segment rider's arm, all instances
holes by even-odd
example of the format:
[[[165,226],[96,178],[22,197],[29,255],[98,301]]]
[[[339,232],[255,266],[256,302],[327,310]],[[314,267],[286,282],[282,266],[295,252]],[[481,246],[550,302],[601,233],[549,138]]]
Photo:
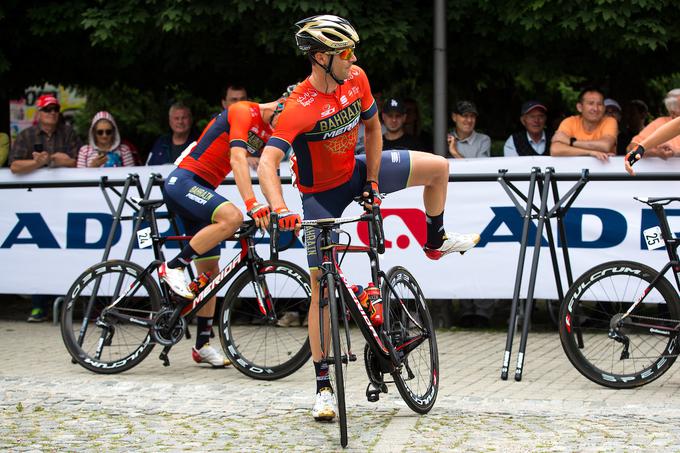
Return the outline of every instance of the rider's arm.
[[[255,198],[250,175],[249,166],[247,160],[247,151],[241,147],[231,147],[230,154],[230,162],[232,170],[240,195],[244,201]]]
[[[258,174],[260,187],[270,206],[273,211],[287,207],[283,198],[280,179],[277,173],[280,163],[285,155],[283,151],[276,147],[272,146],[265,146],[262,152],[258,169]]]
[[[365,147],[367,170],[367,181],[377,181],[380,169],[381,156],[382,152],[382,130],[377,113],[370,118],[364,121],[365,131]]]
[[[638,143],[646,149],[654,148],[670,140],[680,134],[680,116],[675,118],[658,129],[648,137]]]

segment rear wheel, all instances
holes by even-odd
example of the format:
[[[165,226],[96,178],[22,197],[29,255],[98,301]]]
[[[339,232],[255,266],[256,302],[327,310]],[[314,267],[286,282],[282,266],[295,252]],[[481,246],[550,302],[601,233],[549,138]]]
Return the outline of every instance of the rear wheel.
[[[220,310],[219,320],[222,346],[227,356],[238,370],[255,379],[272,380],[282,378],[291,374],[297,370],[308,360],[311,355],[305,322],[309,307],[311,291],[308,274],[301,268],[293,263],[282,261],[266,261],[260,265],[259,274],[264,280],[264,284],[254,283],[252,273],[247,271],[239,275],[228,290]],[[270,297],[274,312],[269,316],[263,314],[258,305],[255,290]]]
[[[643,264],[627,261],[614,261],[597,266],[584,273],[569,289],[560,310],[559,334],[564,351],[571,362],[579,372],[592,381],[604,386],[615,388],[631,388],[647,384],[664,374],[677,358],[679,348],[676,328],[680,323],[680,298],[668,280],[662,277],[629,316],[623,316],[643,294],[657,274],[655,270]]]
[[[121,260],[113,260],[100,263],[88,269],[78,277],[67,293],[61,315],[61,333],[65,346],[74,360],[84,367],[94,372],[107,374],[125,371],[140,363],[151,351],[154,345],[148,327],[128,321],[112,315],[102,315],[103,310],[138,281],[143,269],[135,263]],[[151,321],[160,308],[161,295],[157,285],[149,274],[141,280],[138,288],[117,301],[114,309],[121,314]]]
[[[397,388],[403,399],[412,410],[419,413],[428,413],[434,404],[438,393],[439,376],[437,343],[433,324],[428,308],[417,281],[404,267],[396,266],[388,272],[382,288],[386,333],[398,354],[403,352],[404,356],[400,367],[392,373]]]

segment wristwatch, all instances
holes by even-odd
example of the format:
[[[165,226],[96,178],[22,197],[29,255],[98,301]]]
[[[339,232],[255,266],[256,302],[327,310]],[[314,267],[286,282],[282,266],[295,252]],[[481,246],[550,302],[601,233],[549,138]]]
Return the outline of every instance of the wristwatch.
[[[574,144],[576,140],[576,138],[575,137],[571,137],[570,140],[569,144],[570,146],[574,146]]]

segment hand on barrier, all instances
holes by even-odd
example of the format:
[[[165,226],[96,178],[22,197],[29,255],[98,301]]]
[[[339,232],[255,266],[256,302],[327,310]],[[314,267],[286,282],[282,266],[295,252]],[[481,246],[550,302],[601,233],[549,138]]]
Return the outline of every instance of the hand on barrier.
[[[627,153],[624,160],[625,164],[625,168],[628,173],[635,176],[634,170],[633,172],[632,166],[639,160],[644,156],[645,150],[643,146],[637,145],[634,149]]]
[[[269,226],[269,221],[270,209],[268,205],[259,203],[255,198],[251,198],[245,201],[247,212],[248,215],[255,220],[256,225],[260,228],[265,229]]]
[[[289,231],[293,230],[298,231],[301,223],[301,219],[299,214],[291,212],[286,207],[275,209],[275,211],[278,215],[278,221],[279,229],[283,231]]]

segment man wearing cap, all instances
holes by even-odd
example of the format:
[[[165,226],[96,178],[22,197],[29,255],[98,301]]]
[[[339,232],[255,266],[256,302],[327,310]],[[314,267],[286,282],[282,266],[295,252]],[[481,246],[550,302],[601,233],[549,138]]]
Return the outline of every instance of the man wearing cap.
[[[420,150],[423,148],[419,139],[405,132],[406,113],[406,109],[405,105],[401,99],[391,98],[384,103],[382,113],[382,118],[385,129],[383,136],[383,150]]]
[[[547,109],[540,101],[532,100],[522,104],[520,112],[520,122],[525,129],[512,134],[506,141],[504,147],[504,157],[517,156],[536,156],[541,155],[550,156],[550,141],[552,137],[552,133],[546,131],[545,128],[547,117]]]
[[[618,132],[618,125],[614,118],[605,116],[604,95],[600,89],[593,87],[587,87],[580,92],[576,106],[579,114],[571,116],[563,120],[552,138],[551,149],[551,156],[590,156],[605,161],[616,152],[616,143]]]
[[[474,130],[478,113],[475,104],[469,101],[459,101],[454,106],[453,112],[451,116],[455,124],[455,129],[447,136],[450,157],[457,158],[469,158],[490,157],[490,137],[484,134],[478,133]]]
[[[11,149],[9,157],[10,168],[13,173],[20,174],[27,173],[42,167],[75,167],[78,150],[81,146],[81,142],[72,128],[60,120],[60,104],[56,97],[50,94],[46,94],[39,97],[36,106],[38,110],[37,115],[37,124],[20,132]]]

